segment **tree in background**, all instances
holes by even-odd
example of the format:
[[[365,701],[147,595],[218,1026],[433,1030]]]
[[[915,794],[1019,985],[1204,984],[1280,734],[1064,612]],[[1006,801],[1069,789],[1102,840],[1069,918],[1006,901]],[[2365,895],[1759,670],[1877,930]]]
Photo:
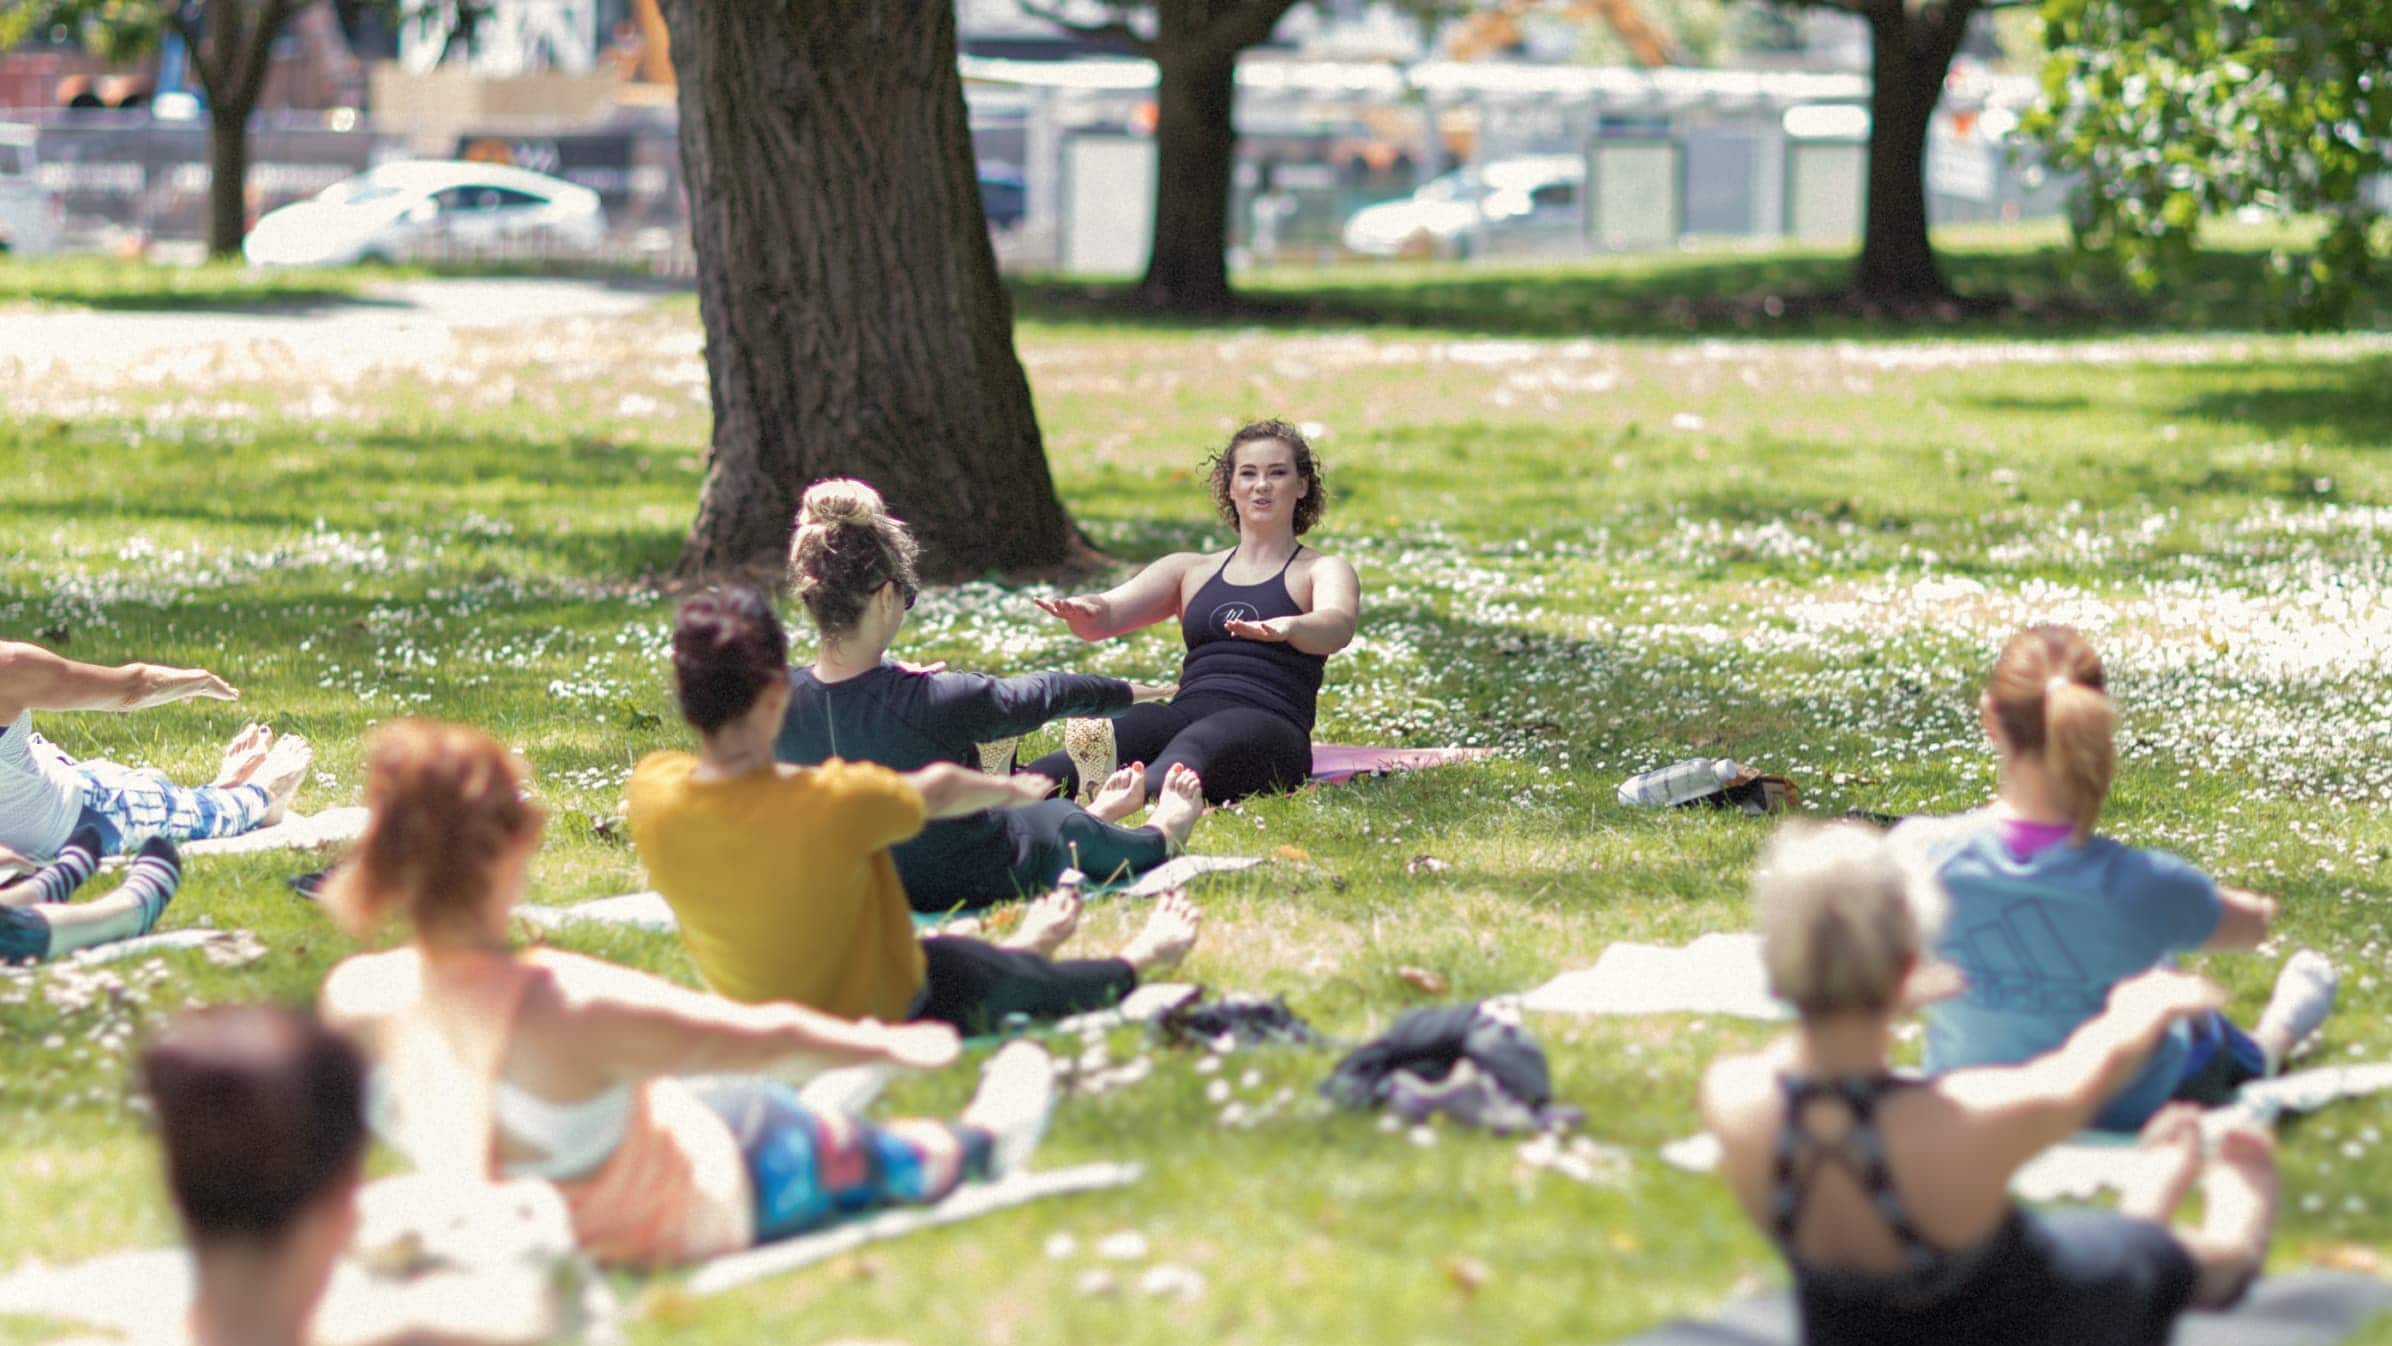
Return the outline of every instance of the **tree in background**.
[[[1173,312],[1217,312],[1232,303],[1226,259],[1237,136],[1234,115],[1236,66],[1243,52],[1266,41],[1298,0],[1104,0],[1113,16],[1102,22],[1078,22],[1042,5],[1024,3],[1025,11],[1100,45],[1153,60],[1157,67],[1157,181],[1152,242],[1147,270],[1136,293],[1145,305]]]
[[[2052,0],[2045,6],[2048,46],[2043,104],[2029,120],[2058,168],[2083,171],[2087,180],[2076,222],[2080,243],[2119,262],[2146,289],[2183,274],[2204,219],[2238,208],[2257,208],[2279,217],[2314,213],[2323,229],[2307,256],[2278,255],[2296,320],[2334,322],[2367,286],[2392,236],[2368,183],[2392,167],[2392,4],[2371,0]]]
[[[1926,137],[1953,63],[1977,15],[2027,2],[2017,0],[1791,0],[1796,6],[1840,10],[1864,19],[1871,34],[1870,117],[1862,249],[1850,285],[1854,297],[1864,303],[1904,310],[1939,306],[1953,299],[1929,240],[1925,176]]]
[[[155,52],[171,32],[182,40],[208,106],[210,177],[206,245],[211,257],[238,255],[246,229],[246,193],[249,158],[248,125],[263,92],[275,42],[293,17],[320,0],[32,0],[13,21],[0,21],[0,50],[31,32],[62,29],[76,36],[89,51],[111,60],[134,60]]]
[[[665,0],[714,422],[698,513],[677,568],[686,577],[777,570],[783,563],[802,489],[819,476],[855,475],[874,482],[924,543],[927,570],[942,577],[1051,568],[1072,558],[1080,540],[1053,489],[986,226],[958,68],[954,5],[923,0],[851,0],[839,5],[733,5],[714,0]]]

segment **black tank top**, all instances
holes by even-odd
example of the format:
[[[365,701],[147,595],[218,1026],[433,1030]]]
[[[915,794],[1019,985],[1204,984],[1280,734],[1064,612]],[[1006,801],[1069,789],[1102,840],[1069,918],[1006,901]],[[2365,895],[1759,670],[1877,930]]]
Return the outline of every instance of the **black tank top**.
[[[1286,571],[1303,549],[1300,544],[1276,576],[1255,585],[1237,585],[1226,580],[1225,571],[1234,551],[1183,607],[1181,623],[1187,649],[1179,684],[1178,697],[1221,696],[1284,716],[1310,735],[1315,719],[1318,692],[1325,670],[1326,656],[1307,654],[1286,643],[1253,640],[1229,635],[1225,623],[1232,619],[1258,621],[1304,614],[1285,584]]]

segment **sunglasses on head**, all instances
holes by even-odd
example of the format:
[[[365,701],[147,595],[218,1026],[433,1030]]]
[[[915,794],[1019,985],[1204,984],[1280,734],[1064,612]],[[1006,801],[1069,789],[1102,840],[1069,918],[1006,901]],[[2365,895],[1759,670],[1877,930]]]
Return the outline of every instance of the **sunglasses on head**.
[[[919,596],[919,591],[916,586],[899,579],[892,578],[884,583],[896,585],[902,599],[904,608],[909,611],[913,609]]]

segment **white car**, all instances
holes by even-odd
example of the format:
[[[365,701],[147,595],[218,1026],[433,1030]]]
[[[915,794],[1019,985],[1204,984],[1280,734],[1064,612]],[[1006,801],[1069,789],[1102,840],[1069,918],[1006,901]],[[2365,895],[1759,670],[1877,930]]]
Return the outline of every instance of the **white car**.
[[[1585,182],[1585,160],[1577,155],[1551,154],[1498,159],[1440,176],[1421,186],[1411,197],[1366,207],[1349,217],[1342,235],[1346,248],[1359,254],[1388,257],[1412,253],[1442,256],[1468,254],[1480,245],[1511,250],[1562,240],[1583,227],[1579,198]]]
[[[35,256],[58,250],[63,222],[61,197],[39,185],[36,176],[36,128],[26,124],[0,124],[0,253]]]
[[[260,219],[243,242],[248,261],[267,266],[322,266],[396,260],[427,248],[456,248],[468,251],[543,237],[571,248],[595,248],[603,239],[606,224],[597,194],[588,188],[540,173],[509,166],[460,161],[396,161],[329,186],[316,197],[273,210]]]

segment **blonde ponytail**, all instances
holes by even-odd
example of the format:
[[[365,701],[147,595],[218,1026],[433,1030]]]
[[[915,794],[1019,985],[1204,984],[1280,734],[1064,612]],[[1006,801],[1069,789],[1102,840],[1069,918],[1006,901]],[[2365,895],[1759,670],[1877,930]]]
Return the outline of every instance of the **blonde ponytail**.
[[[2048,769],[2063,788],[2063,803],[2080,839],[2091,834],[2112,784],[2115,768],[2115,713],[2109,698],[2103,692],[2065,678],[2053,678],[2044,695],[2044,756]]]
[[[2079,633],[2065,626],[2045,625],[2022,631],[2003,646],[1984,693],[2010,752],[2040,758],[2062,790],[2068,817],[2080,836],[2090,835],[2113,782],[2115,766],[2115,712],[2106,691],[2106,676],[2098,655]]]

